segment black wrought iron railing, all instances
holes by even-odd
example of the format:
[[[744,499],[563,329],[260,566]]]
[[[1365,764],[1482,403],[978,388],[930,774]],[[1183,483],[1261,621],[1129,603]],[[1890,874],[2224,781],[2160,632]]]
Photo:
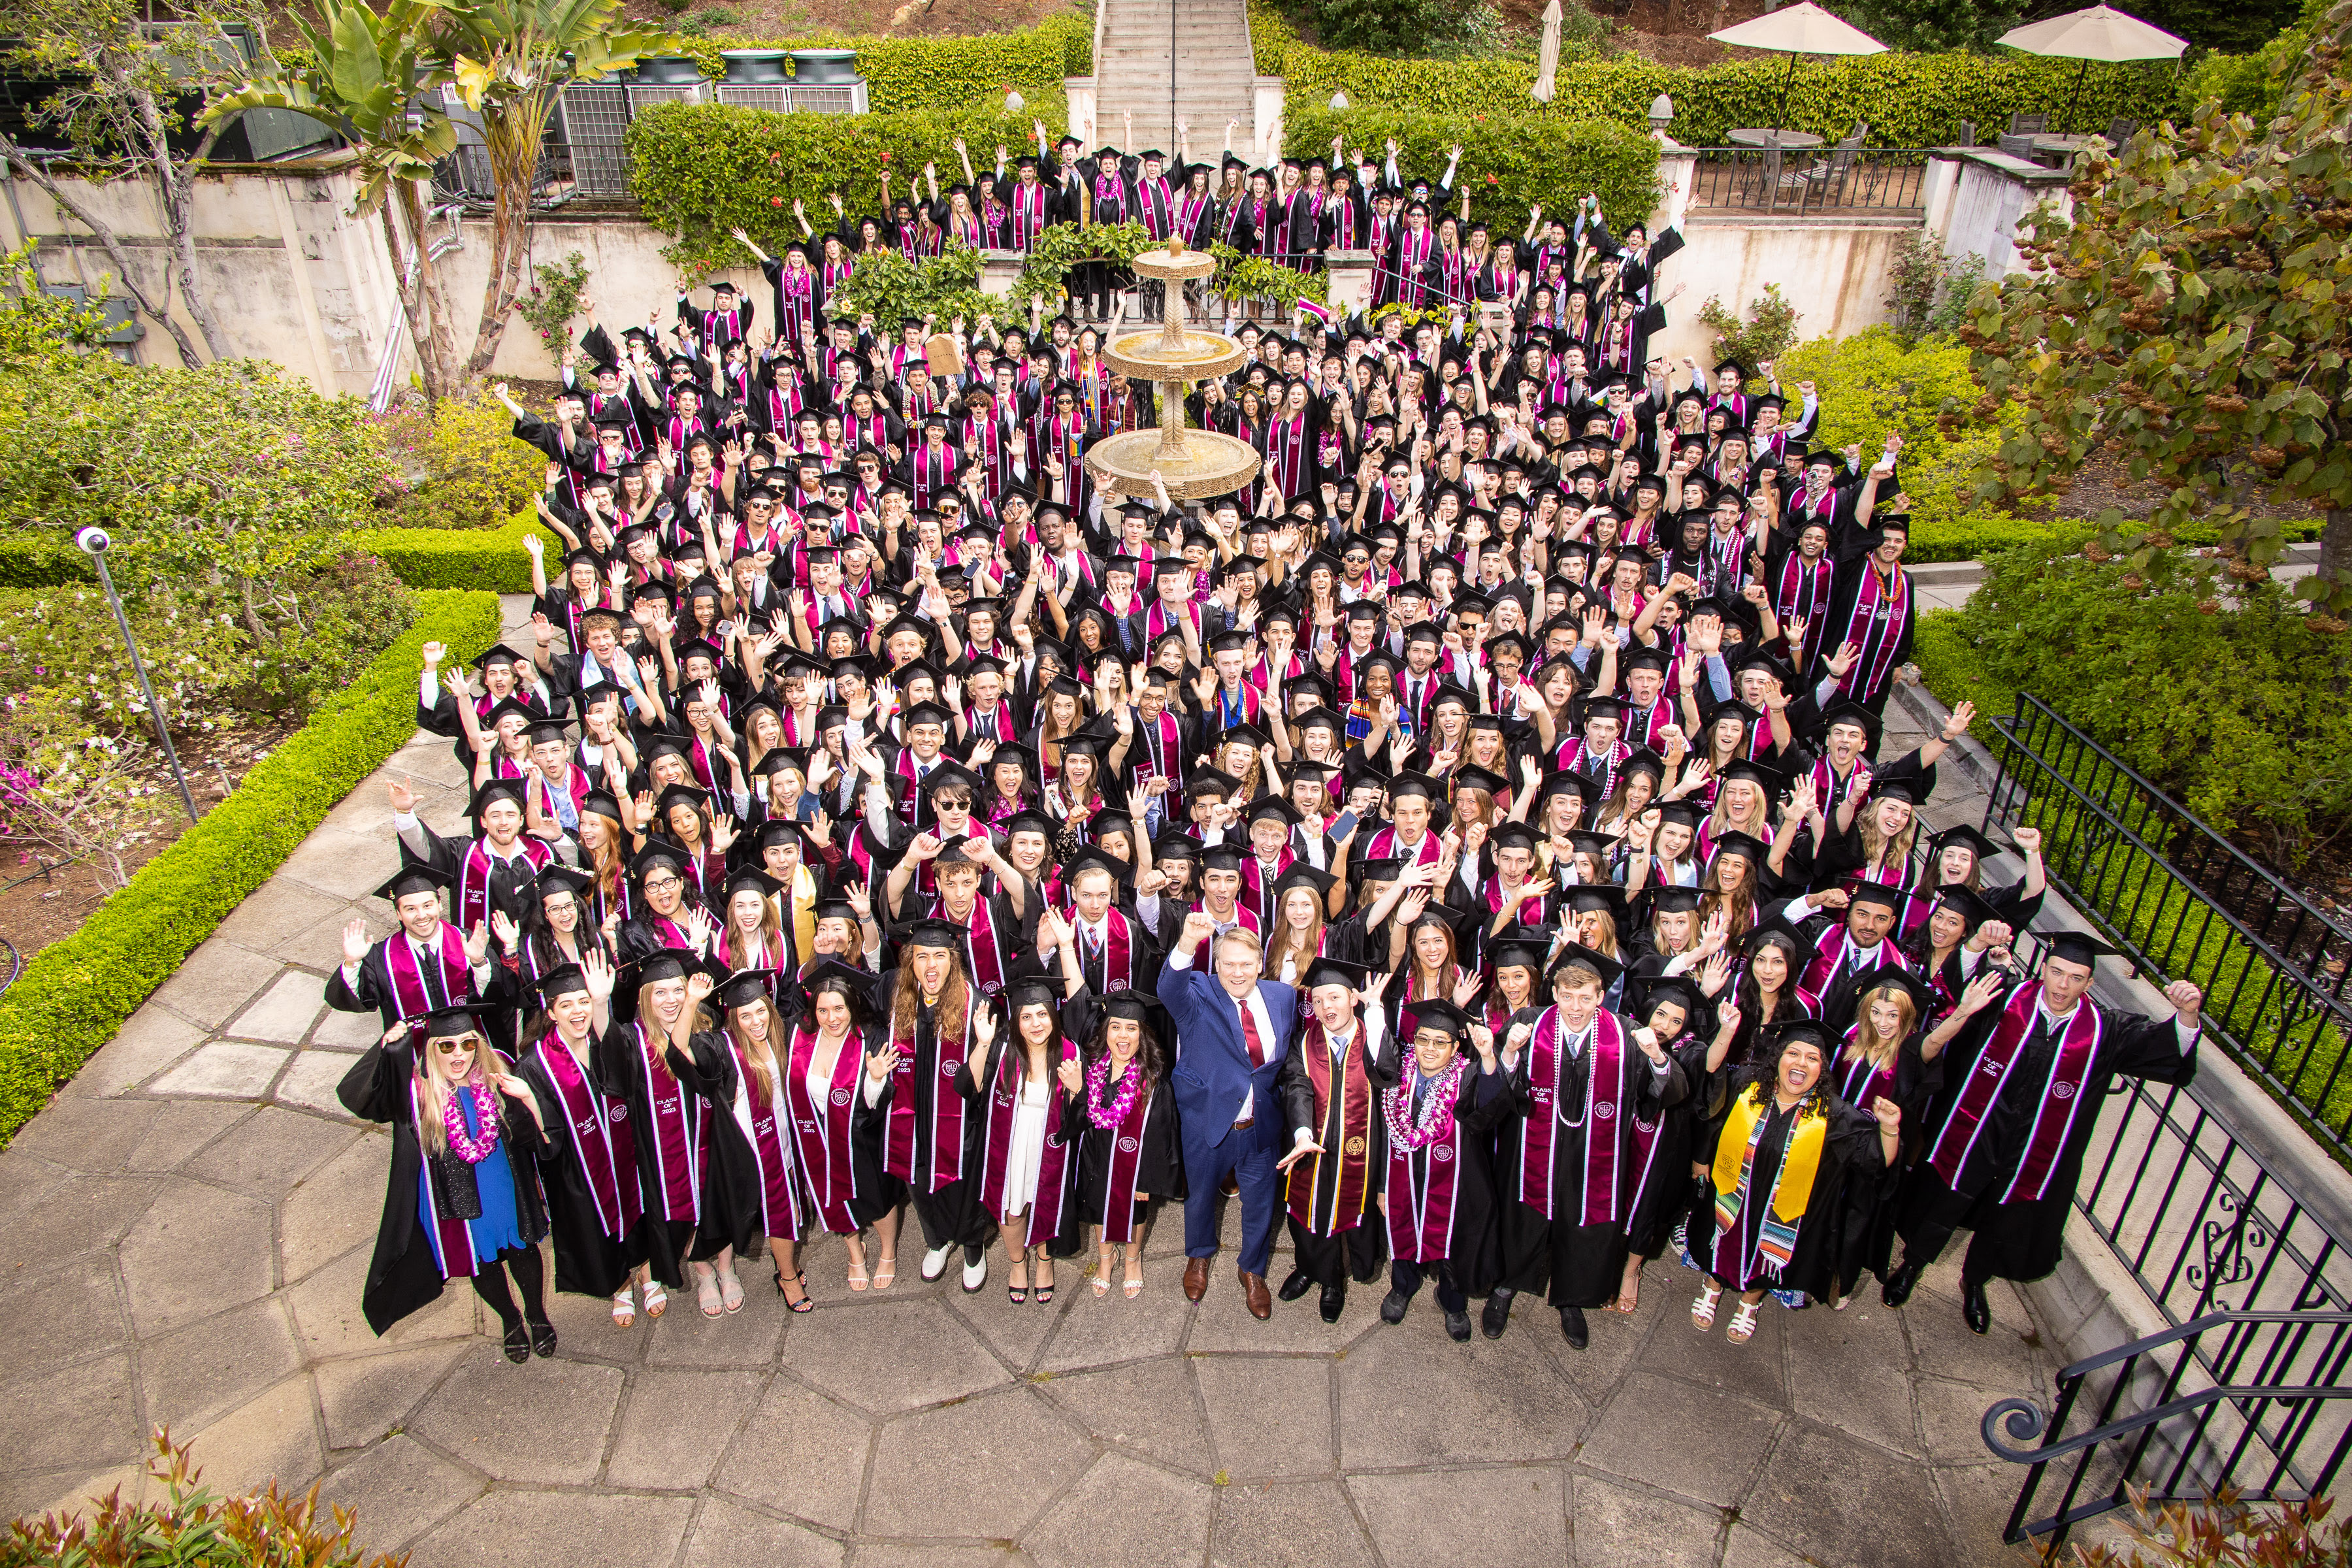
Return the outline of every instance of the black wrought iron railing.
[[[1895,216],[1924,212],[1927,153],[1922,149],[1735,147],[1698,148],[1689,203],[1691,212],[1760,212],[1787,216]]]
[[[2248,1503],[2306,1500],[2327,1494],[2352,1445],[2352,1312],[2337,1311],[2217,1311],[2073,1364],[2058,1373],[2055,1405],[2047,1415],[2027,1399],[2009,1399],[1993,1405],[1982,1419],[1983,1439],[1995,1455],[2030,1467],[2004,1534],[2011,1544],[2042,1537],[2044,1562],[2054,1559],[2074,1524],[2121,1507],[2137,1489],[2153,1503],[2202,1500],[2228,1487]]]
[[[2352,1005],[2346,996],[2352,931],[2040,701],[2021,693],[2012,714],[1993,719],[2000,775],[1990,792],[1985,826],[2032,825],[2042,833],[2042,854],[2052,884],[2146,972],[2195,982],[2205,993],[2206,1035],[2293,1111],[2339,1162],[2352,1163]]]

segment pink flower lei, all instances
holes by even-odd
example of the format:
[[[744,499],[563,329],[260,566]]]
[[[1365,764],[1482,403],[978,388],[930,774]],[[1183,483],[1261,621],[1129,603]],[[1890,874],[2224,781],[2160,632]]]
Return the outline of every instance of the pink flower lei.
[[[1428,1098],[1417,1123],[1411,1116],[1412,1095],[1411,1079],[1405,1079],[1383,1092],[1382,1110],[1392,1147],[1412,1152],[1427,1147],[1453,1124],[1454,1108],[1467,1067],[1466,1059],[1459,1055],[1433,1079],[1434,1091]]]
[[[1087,1110],[1090,1124],[1097,1129],[1108,1130],[1122,1126],[1141,1091],[1144,1075],[1131,1058],[1128,1070],[1123,1074],[1116,1099],[1106,1108],[1103,1098],[1108,1086],[1110,1058],[1107,1050],[1087,1071]]]
[[[499,1128],[486,1086],[470,1084],[452,1087],[443,1104],[443,1123],[448,1148],[467,1164],[478,1164],[490,1156],[498,1145]],[[459,1088],[474,1087],[481,1122],[479,1136],[468,1134],[459,1101]]]

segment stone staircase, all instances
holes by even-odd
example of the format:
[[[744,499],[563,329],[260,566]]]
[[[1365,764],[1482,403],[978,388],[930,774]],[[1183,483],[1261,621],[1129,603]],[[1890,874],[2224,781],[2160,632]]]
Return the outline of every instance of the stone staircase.
[[[1250,158],[1256,132],[1254,112],[1254,62],[1244,0],[1098,0],[1095,57],[1097,117],[1095,141],[1130,153],[1157,146],[1172,160],[1178,152],[1173,122],[1180,118],[1189,123],[1193,158],[1215,164],[1227,121],[1234,121],[1235,151]],[[1124,110],[1134,114],[1134,145],[1125,145]]]

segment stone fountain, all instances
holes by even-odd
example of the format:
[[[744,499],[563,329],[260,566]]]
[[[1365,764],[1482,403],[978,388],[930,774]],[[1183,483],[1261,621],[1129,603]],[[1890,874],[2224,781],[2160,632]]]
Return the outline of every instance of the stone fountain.
[[[1160,428],[1129,430],[1097,443],[1084,458],[1096,484],[1108,496],[1154,497],[1151,475],[1157,469],[1171,498],[1197,500],[1229,493],[1250,482],[1260,469],[1261,453],[1241,439],[1186,426],[1183,403],[1186,385],[1234,372],[1244,363],[1247,352],[1233,338],[1183,324],[1183,282],[1210,276],[1217,265],[1210,253],[1186,250],[1181,237],[1171,237],[1165,245],[1137,255],[1130,265],[1137,277],[1164,282],[1169,308],[1162,328],[1111,334],[1099,356],[1111,369],[1129,378],[1156,384],[1160,413]]]

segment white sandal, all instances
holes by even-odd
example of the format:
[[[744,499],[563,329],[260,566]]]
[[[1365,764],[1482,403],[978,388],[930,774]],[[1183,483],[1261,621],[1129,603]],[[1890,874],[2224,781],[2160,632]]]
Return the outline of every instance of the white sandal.
[[[623,1289],[613,1296],[611,1312],[613,1321],[617,1328],[626,1330],[632,1328],[637,1312],[632,1286],[625,1286]]]
[[[1760,1300],[1741,1302],[1729,1323],[1726,1335],[1731,1343],[1746,1343],[1754,1334],[1757,1325],[1757,1317],[1762,1304]]]
[[[665,1287],[657,1279],[648,1278],[642,1287],[645,1312],[649,1319],[657,1320],[662,1317],[668,1304],[668,1296]]]
[[[1717,1307],[1723,1290],[1721,1287],[1711,1284],[1704,1287],[1694,1301],[1691,1310],[1693,1325],[1701,1331],[1710,1331],[1716,1318]]]

